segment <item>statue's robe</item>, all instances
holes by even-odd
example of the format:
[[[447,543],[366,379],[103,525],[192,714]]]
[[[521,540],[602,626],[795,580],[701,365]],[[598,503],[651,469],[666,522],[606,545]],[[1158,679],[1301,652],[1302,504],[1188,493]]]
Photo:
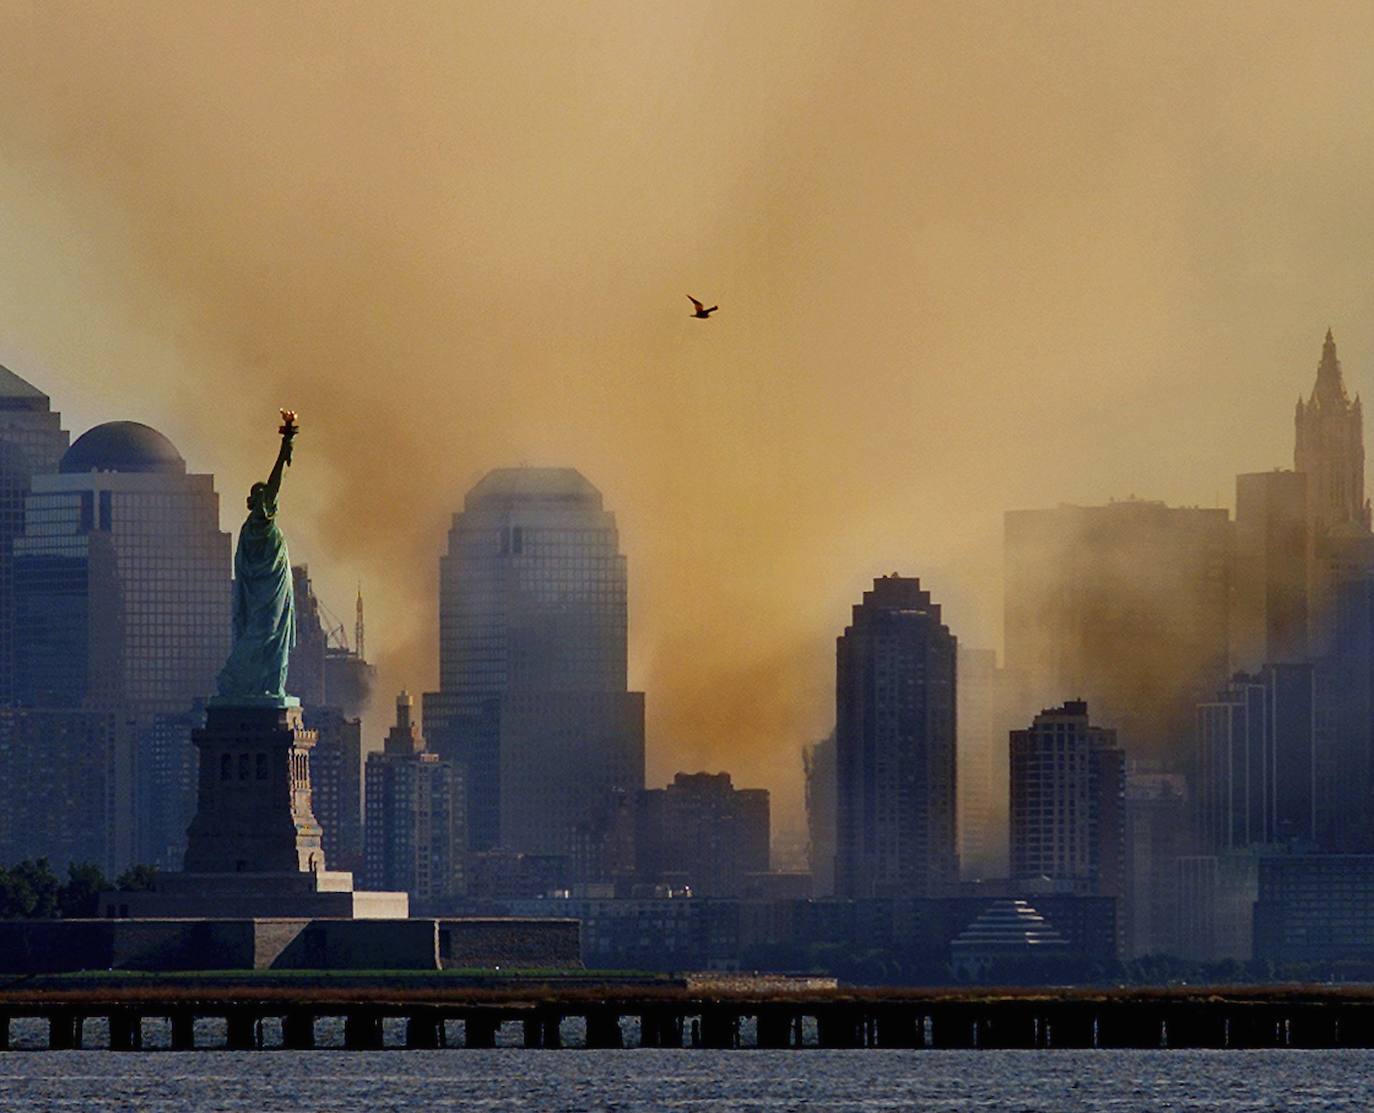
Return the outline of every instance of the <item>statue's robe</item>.
[[[234,643],[229,657],[217,680],[220,697],[284,696],[290,653],[296,642],[293,586],[287,544],[275,520],[276,502],[263,497],[240,529],[234,563],[233,617]]]

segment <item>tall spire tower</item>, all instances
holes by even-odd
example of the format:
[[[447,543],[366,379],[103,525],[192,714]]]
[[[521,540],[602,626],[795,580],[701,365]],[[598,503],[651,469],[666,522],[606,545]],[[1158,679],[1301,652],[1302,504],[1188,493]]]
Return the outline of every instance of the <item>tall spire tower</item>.
[[[1364,459],[1361,400],[1357,395],[1352,402],[1346,390],[1332,332],[1327,331],[1313,389],[1308,401],[1298,400],[1295,417],[1295,469],[1308,476],[1308,515],[1315,535],[1369,533],[1371,526],[1371,507],[1364,494]]]
[[[356,603],[355,638],[355,651],[359,659],[365,659],[364,622],[364,608],[360,582],[359,582]]]

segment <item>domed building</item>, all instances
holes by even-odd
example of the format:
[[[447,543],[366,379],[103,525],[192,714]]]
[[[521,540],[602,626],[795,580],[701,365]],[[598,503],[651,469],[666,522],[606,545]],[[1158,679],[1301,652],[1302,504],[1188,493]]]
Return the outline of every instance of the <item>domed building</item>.
[[[153,428],[130,420],[97,425],[79,437],[61,457],[56,473],[36,476],[25,502],[24,533],[15,547],[17,630],[21,648],[16,688],[20,702],[30,706],[116,708],[136,722],[148,722],[155,713],[183,713],[193,700],[210,694],[230,644],[230,536],[219,529],[219,506],[211,475],[188,474],[184,458],[168,438]]]
[[[522,467],[493,469],[467,493],[462,511],[454,515],[439,573],[440,691],[424,695],[423,717],[429,742],[438,755],[465,759],[469,848],[562,856],[573,862],[575,880],[604,880],[610,868],[599,862],[606,819],[644,787],[644,694],[627,691],[627,559],[620,549],[616,519],[593,484],[573,468]]]

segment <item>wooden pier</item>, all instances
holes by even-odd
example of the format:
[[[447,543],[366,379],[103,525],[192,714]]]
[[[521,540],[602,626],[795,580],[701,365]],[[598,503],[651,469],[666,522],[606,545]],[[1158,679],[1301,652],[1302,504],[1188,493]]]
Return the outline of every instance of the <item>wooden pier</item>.
[[[1374,987],[1323,987],[998,991],[852,990],[708,993],[671,987],[562,988],[539,985],[501,989],[448,986],[429,988],[266,986],[203,988],[142,983],[125,987],[29,989],[14,985],[0,989],[0,1051],[9,1050],[14,1021],[33,1017],[47,1024],[47,1047],[57,1051],[97,1046],[120,1052],[144,1049],[144,1023],[162,1021],[170,1049],[309,1050],[318,1047],[317,1024],[329,1018],[342,1018],[342,1049],[494,1048],[501,1030],[527,1048],[814,1048],[845,1049],[1374,1048]],[[214,1039],[197,1035],[197,1021],[218,1020]],[[564,1021],[574,1021],[576,1043],[564,1036]],[[87,1039],[88,1020],[102,1035]]]

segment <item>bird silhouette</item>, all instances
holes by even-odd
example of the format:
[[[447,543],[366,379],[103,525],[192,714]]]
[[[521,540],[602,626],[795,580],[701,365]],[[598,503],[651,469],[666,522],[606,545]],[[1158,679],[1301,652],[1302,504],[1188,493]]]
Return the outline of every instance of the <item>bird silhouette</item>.
[[[715,312],[719,307],[717,306],[705,307],[703,303],[690,295],[687,295],[694,307],[693,317],[700,319],[707,319],[711,313]]]

